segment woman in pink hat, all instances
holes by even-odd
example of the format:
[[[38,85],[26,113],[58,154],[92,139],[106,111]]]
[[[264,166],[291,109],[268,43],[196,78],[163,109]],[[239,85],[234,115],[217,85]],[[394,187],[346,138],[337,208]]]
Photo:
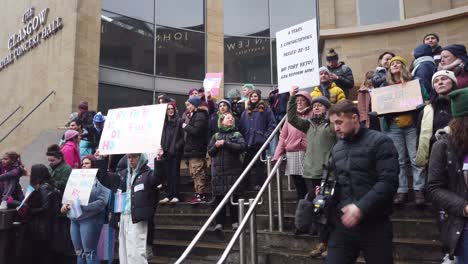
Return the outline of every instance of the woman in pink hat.
[[[74,130],[67,130],[64,135],[65,144],[63,146],[61,150],[63,153],[65,162],[73,169],[77,169],[81,167],[81,162],[79,148],[80,137],[78,132]]]

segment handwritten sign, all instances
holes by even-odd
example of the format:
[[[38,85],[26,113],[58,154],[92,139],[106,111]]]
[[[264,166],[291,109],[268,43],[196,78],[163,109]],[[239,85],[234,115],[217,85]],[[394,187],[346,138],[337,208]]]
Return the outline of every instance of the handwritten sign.
[[[210,92],[212,96],[219,96],[220,89],[221,83],[223,77],[223,73],[206,73],[205,80],[204,78],[203,86],[206,92]]]
[[[421,105],[423,102],[419,80],[415,80],[401,84],[392,85],[384,87],[373,89],[371,95],[372,110],[376,112],[380,115],[382,114],[404,112],[408,111],[415,110],[417,106]]]
[[[98,169],[73,169],[69,177],[64,193],[62,201],[63,204],[72,204],[79,200],[80,205],[87,206],[91,192],[95,179]]]
[[[156,105],[152,105],[136,107],[113,109],[109,110],[103,130],[99,146],[99,150],[101,155],[116,154],[141,153],[153,152],[160,148],[161,137],[166,113],[167,104],[160,104]]]
[[[287,92],[293,84],[303,88],[309,88],[319,84],[319,73],[317,37],[317,29],[316,18],[280,31],[276,32],[277,44],[277,65],[278,85],[280,93]]]

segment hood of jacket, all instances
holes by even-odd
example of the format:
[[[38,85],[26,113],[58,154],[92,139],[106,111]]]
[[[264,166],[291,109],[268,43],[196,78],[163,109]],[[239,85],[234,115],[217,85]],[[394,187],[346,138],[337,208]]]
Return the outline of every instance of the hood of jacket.
[[[140,156],[139,161],[134,171],[133,175],[138,175],[140,171],[148,162],[148,158],[146,154],[145,153],[141,153]],[[131,170],[130,166],[130,162],[129,164],[127,160],[127,168],[129,174]]]
[[[432,48],[427,44],[422,44],[418,46],[414,49],[414,55],[415,59],[417,59],[424,56],[432,56]]]

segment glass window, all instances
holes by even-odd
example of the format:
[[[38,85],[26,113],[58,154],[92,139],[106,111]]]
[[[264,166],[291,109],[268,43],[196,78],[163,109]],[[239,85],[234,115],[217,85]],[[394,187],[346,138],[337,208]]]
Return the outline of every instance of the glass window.
[[[367,25],[400,20],[400,7],[399,5],[400,1],[390,0],[381,0],[377,1],[373,0],[358,0],[358,14],[360,25]]]
[[[246,83],[269,84],[271,83],[270,74],[270,42],[269,38],[234,37],[226,36],[224,40],[224,62],[225,82],[230,83]]]
[[[102,0],[102,9],[120,14],[141,20],[152,23],[154,23],[154,0],[140,0],[136,1],[120,0]]]
[[[268,0],[224,0],[224,34],[232,36],[258,36],[269,37],[269,25],[268,4]]]
[[[276,39],[272,39],[272,67],[273,83],[276,84],[278,83],[277,74],[277,56],[276,51],[277,53],[276,46]]]
[[[107,12],[103,12],[101,18],[101,33],[100,64],[136,71],[153,74],[154,48],[154,33],[152,24]]]
[[[109,109],[137,106],[145,105],[149,105],[153,103],[153,92],[131,88],[129,88],[100,83],[98,93],[98,111],[100,111],[106,116]]]
[[[159,26],[157,27],[156,44],[156,67],[157,75],[190,79],[203,80],[205,71],[205,34],[197,32]]]
[[[205,31],[204,24],[204,0],[156,0],[156,24],[166,26],[178,28],[183,28],[200,31]]]
[[[276,32],[281,30],[303,22],[307,21],[316,17],[316,0],[292,0],[288,1],[280,0],[270,0],[270,11],[271,23],[270,27],[271,37],[276,37]]]

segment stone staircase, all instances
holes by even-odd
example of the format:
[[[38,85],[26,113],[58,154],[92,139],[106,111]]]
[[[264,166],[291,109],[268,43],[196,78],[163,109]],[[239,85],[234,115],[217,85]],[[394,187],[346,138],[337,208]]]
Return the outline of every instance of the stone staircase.
[[[213,209],[209,204],[191,205],[187,202],[191,196],[192,184],[187,172],[181,172],[181,202],[176,205],[159,205],[155,217],[155,237],[153,243],[155,257],[151,259],[149,263],[174,263],[184,250],[210,215]],[[293,234],[294,214],[296,207],[296,192],[287,190],[287,177],[283,177],[283,196],[284,226],[285,232],[268,232],[268,207],[267,198],[265,194],[263,205],[257,207],[257,219],[258,263],[276,264],[285,263],[305,264],[310,263],[323,263],[323,260],[309,258],[308,253],[317,242],[318,238],[314,236]],[[438,230],[429,204],[422,208],[418,207],[413,203],[408,203],[395,209],[392,218],[394,233],[394,257],[395,263],[415,264],[420,263],[441,263],[442,256],[441,247],[438,241]],[[184,263],[204,264],[209,263],[216,263],[234,232],[228,228],[221,233],[213,231],[213,225],[204,235]],[[238,249],[236,244],[229,258],[227,263],[238,263]],[[256,193],[248,192],[241,196],[253,197]],[[246,238],[247,249],[249,247],[248,232]],[[362,257],[358,259],[358,263],[365,263]],[[277,220],[275,216],[275,228],[277,228]],[[274,208],[275,214],[277,206],[275,202]]]

